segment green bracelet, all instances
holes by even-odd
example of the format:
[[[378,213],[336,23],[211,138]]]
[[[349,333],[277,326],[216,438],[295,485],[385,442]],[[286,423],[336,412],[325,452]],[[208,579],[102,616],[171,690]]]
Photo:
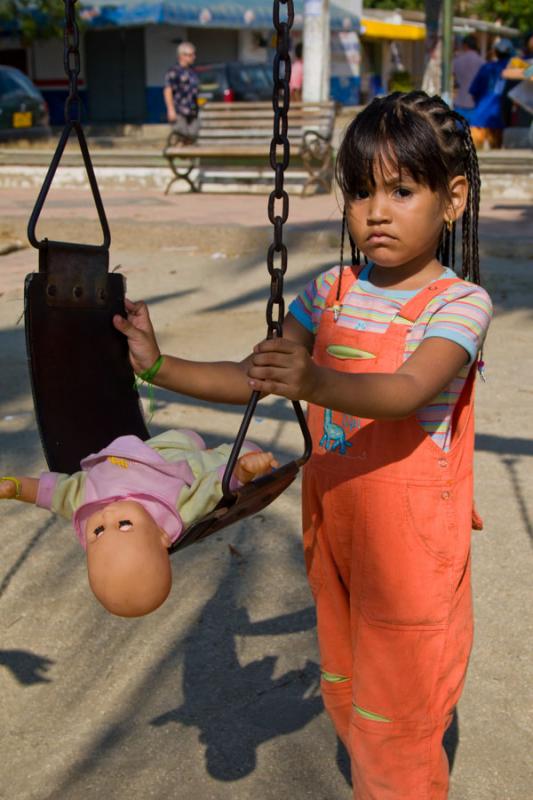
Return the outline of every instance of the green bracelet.
[[[139,390],[139,385],[144,382],[148,384],[149,412],[149,416],[148,421],[151,421],[155,408],[155,403],[153,385],[153,380],[160,369],[163,362],[164,356],[160,355],[152,366],[135,377],[135,381],[134,386],[137,391]]]
[[[160,355],[153,365],[148,369],[144,371],[138,375],[138,379],[147,383],[152,384],[155,377],[159,371],[162,365],[164,357],[163,355]]]

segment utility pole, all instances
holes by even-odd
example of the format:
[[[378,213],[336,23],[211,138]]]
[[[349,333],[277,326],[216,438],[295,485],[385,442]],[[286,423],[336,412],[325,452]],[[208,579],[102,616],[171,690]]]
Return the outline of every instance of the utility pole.
[[[451,106],[453,98],[452,87],[452,68],[453,46],[453,0],[443,0],[442,15],[442,58],[441,97]]]
[[[329,99],[330,51],[330,33],[329,0],[305,0],[304,7],[303,52],[303,101],[308,102],[319,102]]]
[[[442,93],[442,44],[440,23],[442,7],[442,0],[425,0],[425,15],[426,33],[425,48],[426,50],[424,72],[422,84],[422,89],[430,95]]]

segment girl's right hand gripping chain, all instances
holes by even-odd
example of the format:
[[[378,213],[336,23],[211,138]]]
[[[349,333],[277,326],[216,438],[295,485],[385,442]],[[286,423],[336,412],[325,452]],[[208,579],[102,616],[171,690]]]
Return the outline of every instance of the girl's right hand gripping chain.
[[[130,363],[137,375],[151,368],[160,356],[159,349],[147,306],[143,301],[133,302],[125,298],[125,304],[127,315],[127,320],[118,314],[113,317],[113,325],[128,338],[128,342]]]

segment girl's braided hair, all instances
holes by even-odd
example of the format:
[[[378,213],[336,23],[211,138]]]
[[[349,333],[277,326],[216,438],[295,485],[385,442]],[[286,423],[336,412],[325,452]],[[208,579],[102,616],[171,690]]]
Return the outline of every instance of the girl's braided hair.
[[[408,93],[396,92],[385,97],[374,99],[348,126],[338,153],[336,165],[336,179],[345,198],[354,197],[360,189],[375,185],[374,172],[377,163],[383,165],[385,161],[395,164],[401,176],[402,169],[408,171],[415,181],[427,186],[433,191],[449,198],[449,181],[460,174],[467,179],[469,188],[467,203],[462,219],[462,277],[475,283],[480,284],[478,238],[478,227],[480,188],[479,166],[468,123],[460,114],[454,111],[438,96],[430,96],[420,90]],[[436,255],[443,264],[455,267],[455,222],[450,232],[444,224]]]

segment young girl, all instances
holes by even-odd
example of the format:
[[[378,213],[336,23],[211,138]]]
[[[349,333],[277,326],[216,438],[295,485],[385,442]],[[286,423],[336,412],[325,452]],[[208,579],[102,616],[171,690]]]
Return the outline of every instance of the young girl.
[[[250,388],[308,402],[308,419],[315,446],[303,479],[303,524],[306,567],[316,602],[324,703],[351,756],[354,796],[359,800],[443,800],[448,794],[448,765],[441,742],[462,690],[472,641],[472,612],[470,582],[470,532],[475,516],[473,510],[473,386],[478,359],[491,315],[491,301],[479,284],[477,236],[480,173],[467,123],[438,97],[416,92],[376,99],[349,125],[338,155],[337,176],[344,199],[343,231],[346,223],[352,244],[353,266],[335,268],[319,275],[291,305],[282,337],[263,341],[243,363],[199,364],[165,356],[156,380],[157,385],[210,400],[245,402]],[[137,373],[148,368],[160,354],[144,304],[130,304],[128,322],[117,318],[114,324],[128,336],[132,363]],[[446,264],[454,259],[455,226],[462,216],[462,279]]]

